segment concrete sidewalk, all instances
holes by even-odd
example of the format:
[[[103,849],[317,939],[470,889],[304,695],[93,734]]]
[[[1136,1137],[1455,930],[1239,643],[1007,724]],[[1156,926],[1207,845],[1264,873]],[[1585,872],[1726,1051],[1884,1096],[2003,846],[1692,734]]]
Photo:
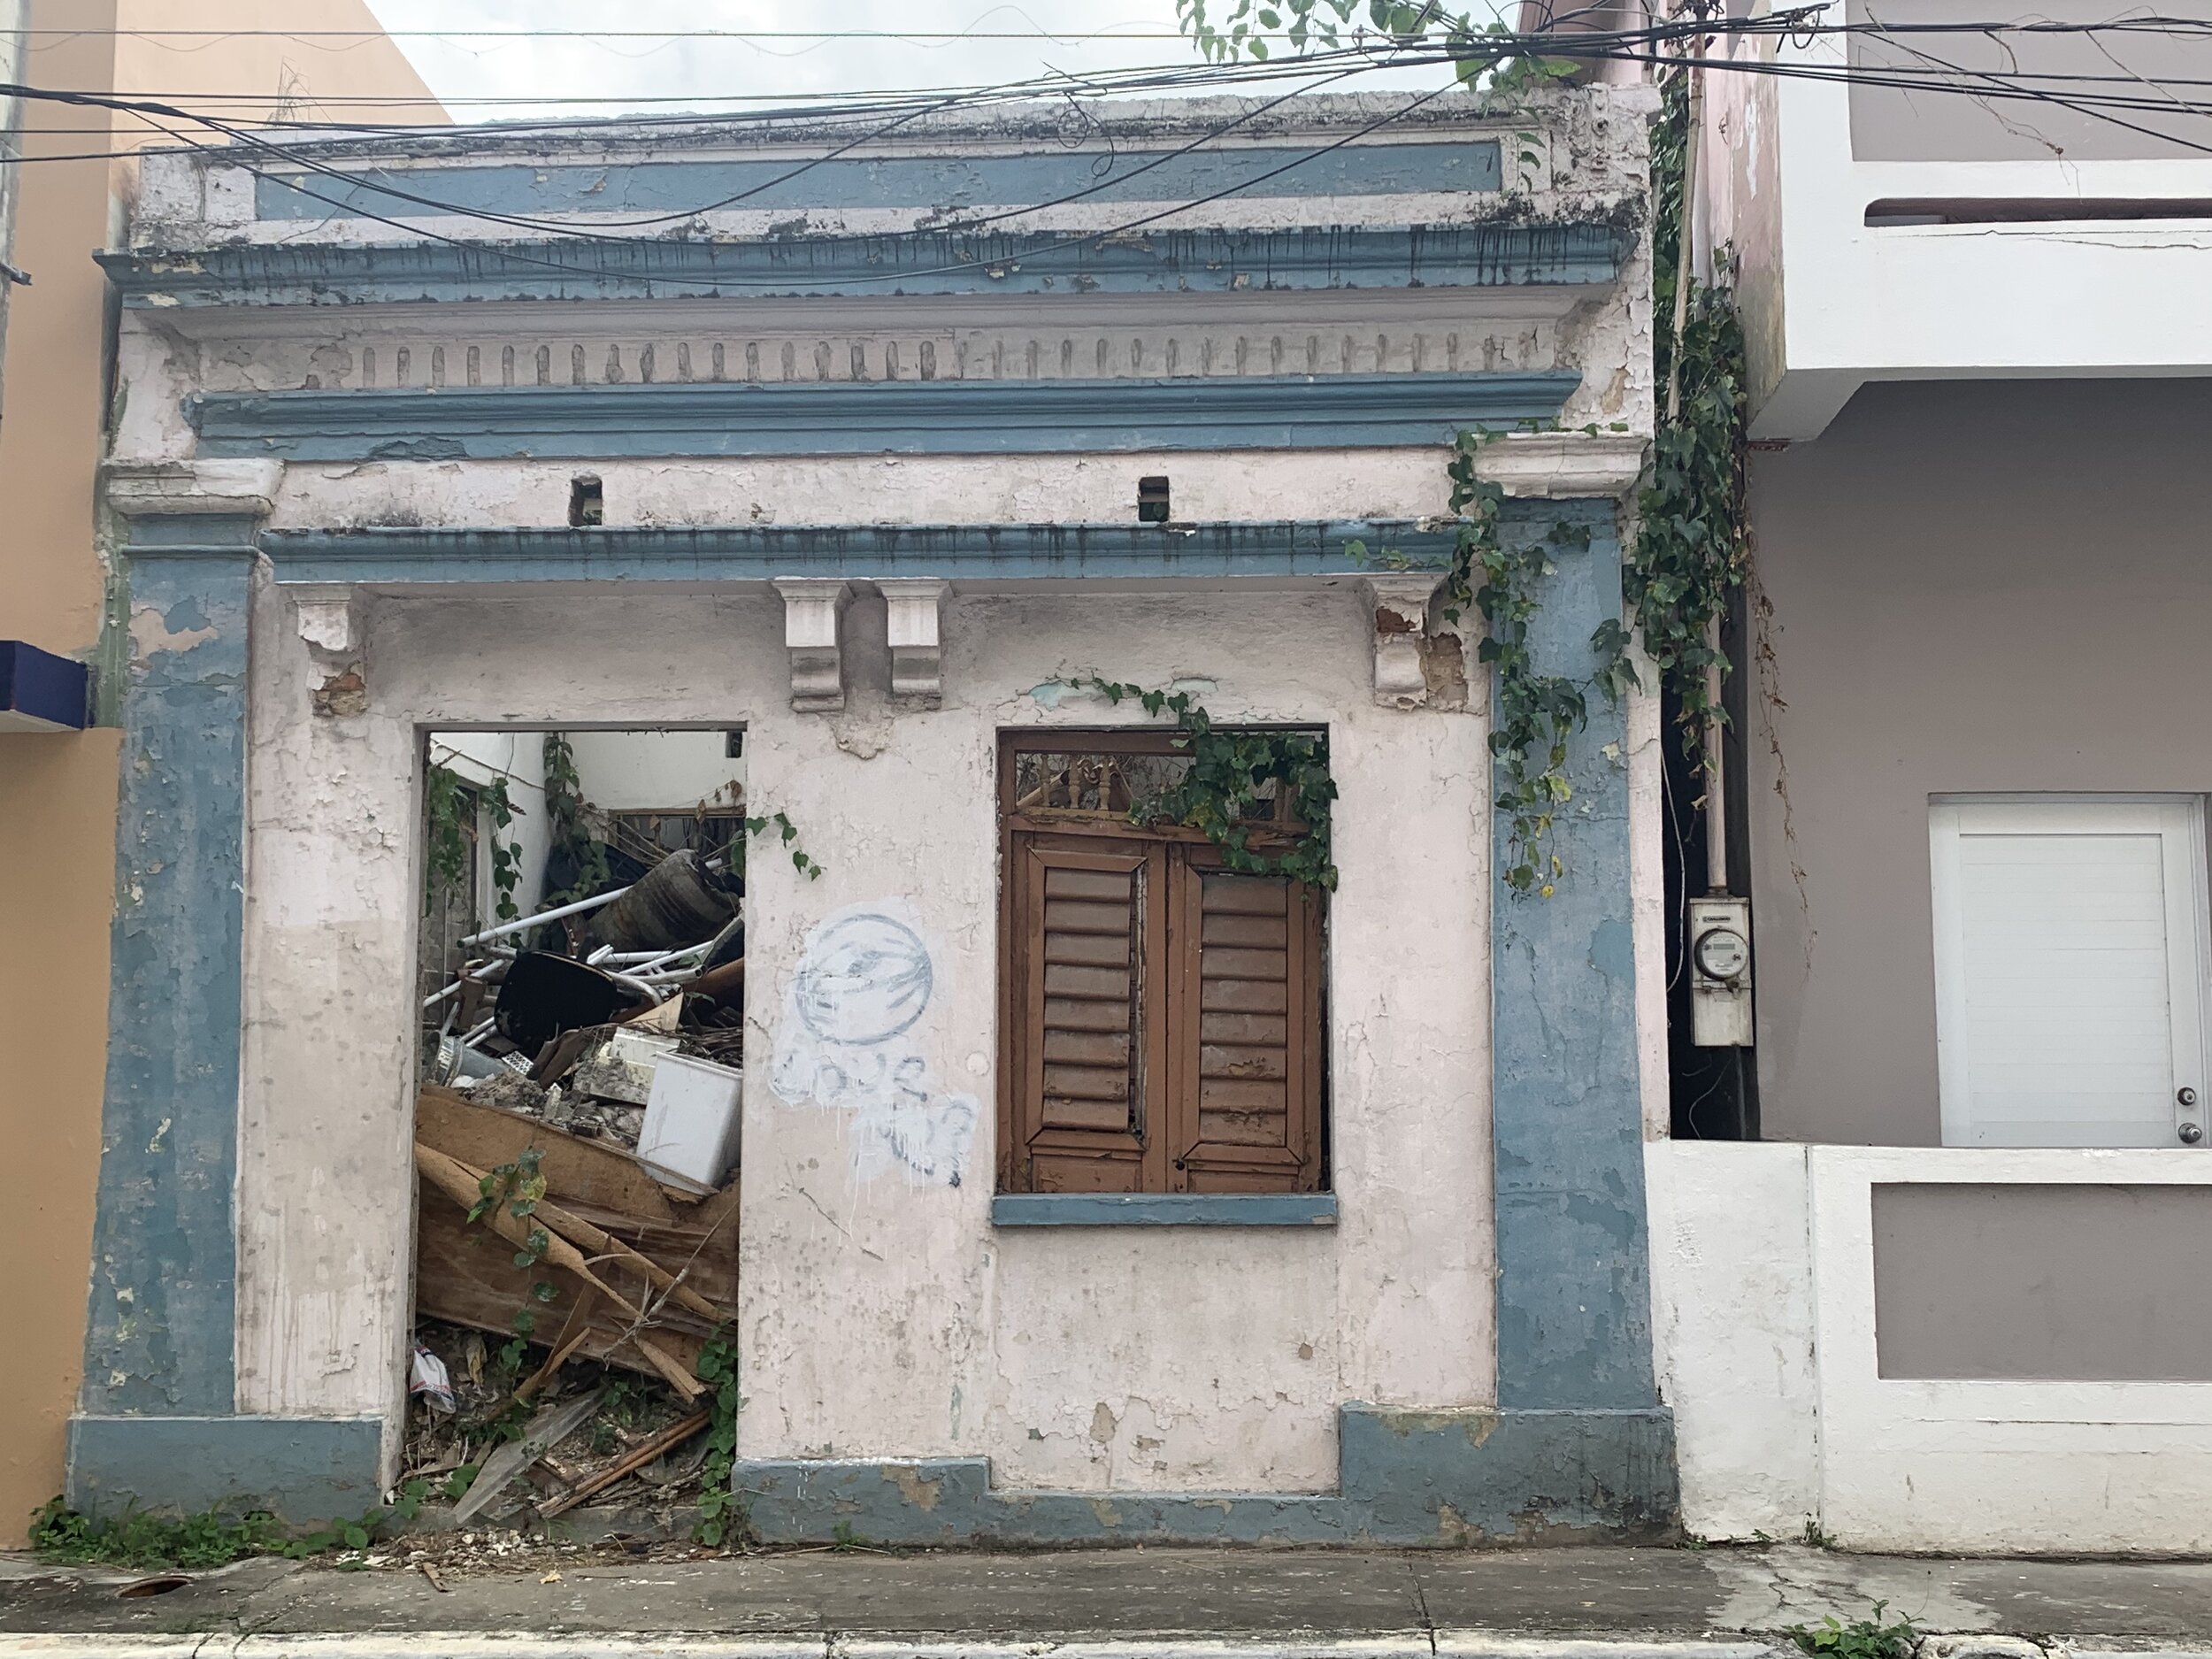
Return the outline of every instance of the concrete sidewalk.
[[[1754,1659],[1787,1646],[1784,1626],[1866,1617],[1877,1599],[1929,1632],[2024,1637],[2029,1641],[1929,1642],[1930,1659],[2157,1650],[2212,1654],[2212,1563],[1852,1556],[1797,1547],[1695,1550],[1590,1548],[1502,1551],[1235,1551],[1152,1548],[1034,1555],[793,1553],[681,1561],[534,1556],[507,1571],[443,1567],[440,1586],[399,1559],[362,1571],[262,1559],[204,1576],[157,1597],[119,1598],[132,1575],[45,1568],[21,1556],[0,1560],[0,1659],[22,1654],[501,1655],[518,1659],[588,1655],[726,1654],[758,1659],[944,1659],[1056,1651],[1057,1659],[1171,1659],[1191,1655],[1425,1659],[1427,1655]]]

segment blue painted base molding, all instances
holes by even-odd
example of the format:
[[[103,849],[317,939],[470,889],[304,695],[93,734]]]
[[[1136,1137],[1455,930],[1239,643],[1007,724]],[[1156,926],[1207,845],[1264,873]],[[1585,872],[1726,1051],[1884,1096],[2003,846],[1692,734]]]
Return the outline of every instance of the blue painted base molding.
[[[69,1505],[88,1515],[112,1515],[128,1509],[191,1514],[217,1509],[231,1515],[264,1509],[295,1525],[359,1516],[379,1504],[382,1424],[377,1417],[308,1418],[250,1416],[158,1417],[79,1415],[69,1424],[65,1493]]]
[[[1089,1546],[1150,1543],[1271,1545],[1375,1544],[1436,1548],[1498,1543],[1668,1541],[1679,1532],[1672,1421],[1669,1410],[1506,1411],[1473,1409],[1418,1410],[1347,1404],[1340,1411],[1340,1492],[1297,1494],[1005,1492],[992,1487],[987,1458],[848,1462],[765,1462],[739,1464],[733,1483],[754,1534],[768,1543],[832,1542],[846,1538],[900,1546]]]

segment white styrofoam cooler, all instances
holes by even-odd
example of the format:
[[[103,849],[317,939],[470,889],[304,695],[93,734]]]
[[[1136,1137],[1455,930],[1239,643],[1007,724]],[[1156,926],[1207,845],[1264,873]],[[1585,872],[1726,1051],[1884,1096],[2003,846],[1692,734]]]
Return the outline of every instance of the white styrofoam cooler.
[[[671,1052],[661,1056],[654,1071],[637,1151],[640,1160],[707,1187],[718,1187],[739,1156],[741,1071],[694,1056]]]

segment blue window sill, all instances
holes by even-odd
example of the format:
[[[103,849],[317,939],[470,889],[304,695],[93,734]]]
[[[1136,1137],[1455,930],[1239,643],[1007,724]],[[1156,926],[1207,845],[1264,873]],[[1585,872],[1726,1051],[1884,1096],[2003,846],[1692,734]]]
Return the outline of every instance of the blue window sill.
[[[999,1227],[1135,1226],[1234,1226],[1330,1228],[1338,1223],[1338,1201],[1333,1193],[1240,1194],[997,1194],[992,1201],[991,1223]]]

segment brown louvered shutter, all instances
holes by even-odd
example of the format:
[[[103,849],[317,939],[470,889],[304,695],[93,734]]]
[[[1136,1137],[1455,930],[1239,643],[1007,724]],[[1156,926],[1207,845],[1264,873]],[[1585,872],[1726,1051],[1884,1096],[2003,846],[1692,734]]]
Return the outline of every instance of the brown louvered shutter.
[[[1171,920],[1178,937],[1169,1017],[1171,1039],[1170,1094],[1171,1187],[1175,1190],[1221,1193],[1316,1190],[1321,1186],[1322,976],[1319,902],[1312,888],[1286,877],[1239,875],[1222,869],[1210,851],[1178,848]]]
[[[1136,1192],[1159,1189],[1164,1150],[1148,1131],[1148,1081],[1162,1072],[1164,986],[1146,958],[1164,937],[1164,848],[1123,840],[1019,834],[1013,837],[1009,972],[1014,1108],[1002,1181],[1010,1189],[1040,1192]]]

